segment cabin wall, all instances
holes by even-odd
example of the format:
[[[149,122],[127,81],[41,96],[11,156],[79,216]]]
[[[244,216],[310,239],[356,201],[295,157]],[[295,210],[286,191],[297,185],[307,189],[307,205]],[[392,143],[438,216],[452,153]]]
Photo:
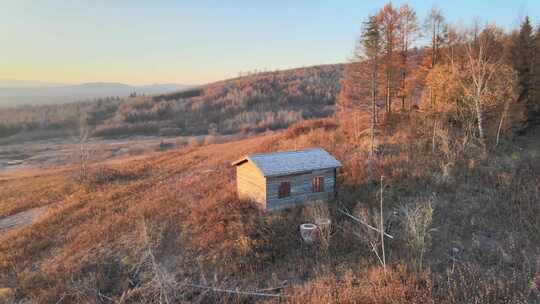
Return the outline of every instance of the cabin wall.
[[[266,180],[266,206],[268,210],[284,208],[302,204],[311,201],[332,199],[335,195],[335,168],[330,169],[319,170],[308,173],[273,177],[268,177]],[[281,182],[290,182],[291,186],[290,196],[285,198],[279,198],[279,187]],[[313,192],[313,178],[321,176],[324,177],[324,192]]]
[[[255,165],[250,162],[246,162],[236,166],[237,176],[237,192],[240,199],[245,199],[252,200],[262,205],[263,208],[266,208],[266,178],[261,174],[259,170]]]

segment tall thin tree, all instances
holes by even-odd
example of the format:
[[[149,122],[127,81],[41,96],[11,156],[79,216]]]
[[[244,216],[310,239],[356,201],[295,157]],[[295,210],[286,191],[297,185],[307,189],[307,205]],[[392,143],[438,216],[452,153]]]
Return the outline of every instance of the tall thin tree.
[[[436,65],[439,59],[439,52],[441,43],[442,43],[445,30],[445,19],[439,9],[435,7],[433,7],[428,15],[425,20],[424,25],[425,30],[431,38],[431,69]],[[436,101],[436,97],[433,93],[433,88],[429,87],[430,97],[430,104],[433,109]]]
[[[392,102],[394,83],[393,85],[396,62],[396,51],[399,44],[398,29],[399,23],[399,13],[390,2],[384,6],[379,12],[378,17],[382,35],[382,39],[384,47],[383,62],[384,60],[385,86],[385,96],[386,112],[389,114],[392,110]]]
[[[534,43],[533,30],[528,17],[525,18],[520,27],[519,33],[516,35],[512,44],[511,55],[511,60],[514,68],[518,74],[518,80],[520,88],[519,97],[519,101],[527,103],[530,98],[530,94],[532,81],[532,72],[534,53]]]
[[[369,62],[371,78],[371,126],[370,133],[371,137],[370,160],[373,156],[374,150],[376,115],[376,105],[379,61],[382,44],[381,30],[378,16],[370,16],[363,26],[361,37],[361,45],[366,58]]]
[[[400,70],[401,70],[400,89],[401,105],[402,111],[405,107],[405,100],[407,96],[406,85],[409,69],[408,65],[409,49],[413,41],[419,36],[420,30],[415,12],[409,5],[405,4],[399,8],[399,17],[398,32],[401,50],[400,51],[401,59]]]
[[[532,73],[532,88],[531,100],[529,104],[529,119],[534,121],[535,124],[540,124],[540,23],[537,27],[534,38],[533,52],[534,56],[533,58]]]
[[[433,7],[427,17],[424,23],[424,28],[428,33],[431,39],[431,63],[433,68],[437,62],[439,58],[439,54],[440,46],[443,40],[445,29],[445,19],[441,12],[437,7]]]

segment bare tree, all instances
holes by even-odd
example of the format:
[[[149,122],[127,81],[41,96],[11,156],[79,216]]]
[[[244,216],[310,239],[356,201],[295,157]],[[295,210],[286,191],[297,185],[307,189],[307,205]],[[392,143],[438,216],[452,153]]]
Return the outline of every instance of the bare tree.
[[[78,178],[81,182],[88,178],[88,169],[90,153],[87,143],[90,132],[89,126],[87,122],[87,115],[79,105],[78,110],[78,119],[79,117],[78,126],[78,144],[77,159],[79,166]]]
[[[433,69],[437,63],[439,58],[439,52],[440,46],[443,40],[443,34],[446,28],[445,20],[440,10],[433,6],[424,23],[424,28],[425,30],[431,38],[431,64],[430,69]],[[433,88],[429,86],[430,98],[430,104],[433,109],[437,97],[433,94]]]
[[[431,39],[431,69],[435,66],[439,58],[439,54],[440,46],[443,40],[445,29],[446,31],[445,19],[440,10],[433,6],[424,23],[424,29],[428,32]]]
[[[406,4],[399,7],[399,19],[398,34],[400,42],[401,64],[400,68],[401,72],[400,86],[401,108],[405,109],[405,101],[407,94],[406,81],[408,74],[408,65],[409,47],[415,39],[419,37],[420,31],[415,11],[408,5]]]
[[[368,68],[364,61],[365,58],[362,46],[362,39],[360,36],[354,53],[354,57],[349,64],[345,67],[344,76],[341,82],[341,89],[336,104],[336,116],[339,121],[340,128],[347,133],[350,132],[357,140],[361,133],[360,129],[361,125],[361,120],[359,116],[365,113],[366,101],[368,95],[369,79],[369,73]]]
[[[399,13],[391,3],[386,5],[379,11],[378,18],[379,20],[384,48],[383,60],[384,64],[385,82],[385,96],[386,112],[391,113],[392,109],[391,104],[392,104],[394,72],[395,72],[396,60],[395,56],[397,48],[399,45],[398,29],[399,25]]]
[[[369,169],[371,174],[374,154],[374,149],[376,120],[376,105],[379,61],[382,46],[381,31],[378,16],[370,16],[364,24],[362,31],[362,43],[361,43],[363,51],[370,65],[371,83],[371,117],[370,140]]]

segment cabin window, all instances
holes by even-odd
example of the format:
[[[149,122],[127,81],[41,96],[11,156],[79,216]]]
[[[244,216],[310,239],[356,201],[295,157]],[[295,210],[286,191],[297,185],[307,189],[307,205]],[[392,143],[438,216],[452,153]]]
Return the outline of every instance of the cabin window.
[[[313,192],[324,192],[324,177],[314,177],[312,182],[313,188]]]
[[[290,195],[290,182],[281,182],[279,188],[279,190],[278,197],[281,198],[289,197]]]

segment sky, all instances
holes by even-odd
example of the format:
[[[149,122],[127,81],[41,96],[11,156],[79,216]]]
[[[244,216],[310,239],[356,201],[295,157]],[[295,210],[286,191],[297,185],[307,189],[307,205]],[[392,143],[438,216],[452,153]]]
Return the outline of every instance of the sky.
[[[0,0],[0,79],[33,80],[64,83],[103,82],[120,82],[130,84],[172,83],[189,84],[201,84],[237,76],[248,71],[283,69],[313,65],[346,62],[351,56],[362,21],[388,1],[373,0],[226,0],[219,1],[201,0],[111,0],[61,0]],[[477,18],[486,22],[494,22],[508,29],[516,27],[523,16],[529,15],[535,24],[540,23],[540,0],[494,0],[488,1],[466,0],[447,0],[443,1],[392,1],[396,6],[406,2],[413,7],[422,20],[432,6],[439,7],[449,22],[466,24]]]

